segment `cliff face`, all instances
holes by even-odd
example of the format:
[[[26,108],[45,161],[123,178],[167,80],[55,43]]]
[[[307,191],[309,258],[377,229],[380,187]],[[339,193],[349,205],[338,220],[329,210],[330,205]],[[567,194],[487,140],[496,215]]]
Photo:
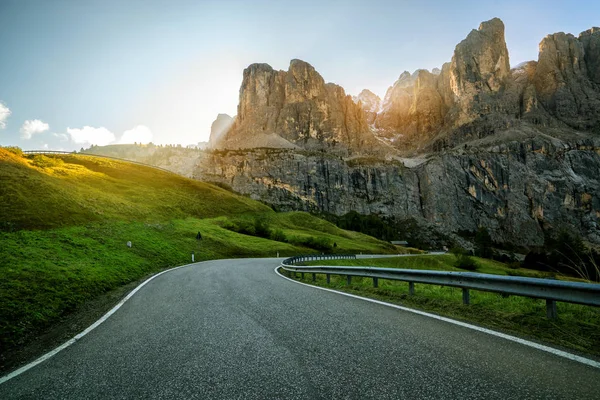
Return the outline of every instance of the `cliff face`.
[[[216,147],[222,140],[225,135],[229,130],[234,123],[234,119],[230,116],[226,114],[218,114],[216,120],[212,123],[210,135],[208,144],[210,148]]]
[[[594,28],[584,32],[577,38],[570,34],[558,33],[546,37],[541,42],[538,62],[525,63],[511,70],[509,66],[509,56],[504,37],[504,24],[496,18],[483,23],[456,46],[451,62],[444,64],[439,75],[418,69],[413,75],[405,71],[387,93],[380,112],[374,119],[377,132],[401,150],[437,150],[487,136],[520,125],[523,121],[543,127],[560,127],[586,131],[598,131],[600,118],[600,29]]]
[[[381,99],[375,94],[368,89],[364,89],[358,96],[353,97],[353,101],[358,105],[364,110],[367,121],[369,125],[372,125],[377,115],[380,110],[381,104]]]
[[[480,226],[487,227],[496,241],[541,246],[546,230],[567,225],[575,228],[590,241],[600,243],[600,189],[598,178],[600,163],[600,29],[593,28],[577,36],[561,33],[552,34],[541,40],[538,60],[524,63],[511,70],[502,21],[496,18],[483,23],[456,46],[452,59],[439,70],[403,72],[382,101],[368,89],[352,100],[337,86],[325,83],[309,64],[294,60],[287,72],[275,71],[265,65],[253,65],[246,69],[240,95],[239,116],[229,138],[230,142],[261,132],[275,133],[296,146],[295,150],[262,150],[209,154],[200,162],[195,174],[198,178],[227,183],[237,190],[283,209],[307,209],[342,214],[353,210],[366,214],[373,213],[405,219],[414,218],[448,233],[476,230]],[[374,138],[395,148],[375,157],[360,157],[362,148]],[[337,146],[351,149],[351,156],[322,150]],[[398,154],[410,154],[418,158],[401,159]]]
[[[546,230],[568,226],[580,232],[588,240],[600,244],[600,28],[591,28],[577,37],[559,32],[541,40],[538,61],[525,62],[510,70],[502,20],[493,19],[483,23],[456,46],[453,58],[440,69],[403,72],[382,100],[367,89],[353,100],[337,85],[325,82],[312,66],[293,59],[287,71],[276,71],[266,64],[253,64],[244,71],[237,117],[225,134],[210,137],[214,151],[194,153],[195,162],[176,163],[171,155],[161,166],[190,173],[198,179],[226,183],[236,190],[285,210],[300,209],[343,214],[353,210],[365,214],[373,213],[404,219],[412,218],[449,234],[486,227],[496,241],[527,245],[542,245]],[[220,116],[215,125],[232,121]]]
[[[418,70],[411,74],[405,71],[387,93],[383,105],[383,110],[376,118],[375,127],[400,148],[423,148],[442,132],[449,132],[478,120],[484,115],[510,108],[516,109],[518,101],[513,101],[512,107],[498,104],[511,76],[508,52],[504,38],[504,23],[496,18],[481,24],[478,30],[474,30],[460,43],[456,46],[451,62],[443,65],[442,69],[431,72],[424,70]]]
[[[301,147],[306,149],[323,148],[348,152],[360,150],[367,151],[378,144],[369,128],[364,112],[340,86],[325,82],[310,64],[299,60],[292,60],[287,71],[276,71],[266,64],[253,64],[244,70],[243,82],[241,87],[237,118],[228,133],[213,147],[230,149],[264,147],[287,148]]]
[[[600,55],[597,45],[600,40],[600,33],[597,29],[588,31],[582,34],[579,40],[570,34],[558,33],[545,37],[540,44],[539,58],[534,78],[534,82],[538,98],[545,108],[556,118],[572,128],[583,130],[597,129],[600,122],[600,88],[595,81],[598,77],[598,65],[600,61]],[[588,72],[587,62],[590,66]]]
[[[600,243],[600,177],[598,173],[600,162],[600,140],[589,139],[570,142],[533,136],[525,139],[464,150],[441,153],[426,159],[401,160],[349,159],[324,154],[275,149],[261,149],[208,154],[199,162],[194,178],[225,183],[240,192],[284,210],[297,209],[343,214],[353,210],[366,214],[374,213],[404,219],[413,218],[448,234],[464,231],[475,232],[479,226],[487,227],[495,241],[523,245],[543,245],[545,230],[570,225],[590,241]]]

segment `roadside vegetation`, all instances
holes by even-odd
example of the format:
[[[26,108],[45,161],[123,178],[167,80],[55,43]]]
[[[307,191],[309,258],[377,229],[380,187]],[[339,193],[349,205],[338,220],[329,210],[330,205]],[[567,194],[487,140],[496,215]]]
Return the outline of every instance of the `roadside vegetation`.
[[[346,277],[332,275],[328,285],[325,275],[317,275],[317,281],[313,283],[311,274],[306,274],[303,280],[299,274],[295,279],[311,284],[330,288],[434,313],[527,338],[532,340],[545,342],[589,354],[600,356],[600,308],[557,302],[558,318],[554,320],[546,318],[546,301],[517,296],[503,296],[499,294],[471,290],[470,305],[463,305],[462,300],[462,289],[423,284],[415,284],[415,295],[409,295],[408,283],[379,279],[378,288],[373,288],[373,280],[369,278],[352,277],[351,285],[347,285]],[[327,260],[305,263],[312,265],[374,266],[389,268],[418,269],[465,272],[473,270],[461,268],[457,262],[464,254],[428,255],[374,259],[340,260]],[[577,279],[547,271],[537,271],[478,257],[469,257],[476,267],[476,272],[501,275],[577,280]]]
[[[345,231],[330,223],[302,212],[276,213],[265,205],[215,186],[147,167],[114,160],[79,155],[25,155],[17,148],[0,148],[0,353],[24,344],[67,314],[78,309],[87,302],[114,289],[169,267],[190,263],[192,251],[196,261],[222,258],[287,256],[324,251],[346,253],[354,252],[387,253],[396,250],[391,245],[360,233]]]

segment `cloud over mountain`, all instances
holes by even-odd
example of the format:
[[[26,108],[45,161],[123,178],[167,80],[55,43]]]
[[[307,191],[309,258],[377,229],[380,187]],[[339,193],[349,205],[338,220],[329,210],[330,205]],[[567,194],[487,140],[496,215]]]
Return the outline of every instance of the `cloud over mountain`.
[[[35,134],[41,133],[49,129],[49,125],[41,120],[36,119],[34,120],[26,120],[20,129],[21,137],[22,138],[27,140],[33,138],[31,137]]]
[[[79,144],[92,145],[97,145],[102,146],[107,145],[115,141],[115,136],[112,132],[107,129],[103,127],[96,128],[89,126],[85,126],[82,128],[67,128],[67,132],[70,136],[72,141]]]
[[[118,142],[119,144],[148,143],[153,140],[153,135],[151,131],[147,126],[143,125],[139,125],[124,132],[121,138]]]
[[[11,114],[11,110],[6,106],[4,104],[0,103],[0,129],[4,129],[6,126],[6,121]]]

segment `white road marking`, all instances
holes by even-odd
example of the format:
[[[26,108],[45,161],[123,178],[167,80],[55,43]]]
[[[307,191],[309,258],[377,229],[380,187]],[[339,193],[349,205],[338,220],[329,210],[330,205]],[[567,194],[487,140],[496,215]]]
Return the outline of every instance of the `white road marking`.
[[[596,368],[600,369],[600,362],[586,358],[560,350],[499,332],[466,323],[437,315],[377,300],[318,286],[308,284],[294,280],[285,276],[278,271],[280,267],[278,267],[273,271],[281,277],[295,283],[322,290],[335,293],[346,296],[355,298],[390,307],[417,314],[439,320],[491,335],[515,342],[527,346],[556,355],[577,362]]]
[[[118,310],[121,306],[150,281],[165,273],[193,265],[199,264],[201,263],[195,263],[193,264],[188,264],[166,270],[152,276],[139,285],[114,307],[93,324],[86,329],[85,330],[55,349],[45,354],[34,361],[20,368],[5,376],[0,378],[0,384],[1,384],[23,373],[50,358],[71,345],[83,337],[96,328]]]

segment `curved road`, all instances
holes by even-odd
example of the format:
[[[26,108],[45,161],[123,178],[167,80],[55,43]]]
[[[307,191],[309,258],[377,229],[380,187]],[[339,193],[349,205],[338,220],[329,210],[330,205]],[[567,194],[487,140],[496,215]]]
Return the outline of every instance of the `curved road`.
[[[279,277],[273,270],[280,261],[273,259],[247,259],[204,262],[163,274],[147,284],[104,323],[74,344],[43,363],[0,385],[0,399],[173,399],[403,399],[593,399],[600,393],[600,370],[496,337],[397,309],[299,285]]]

